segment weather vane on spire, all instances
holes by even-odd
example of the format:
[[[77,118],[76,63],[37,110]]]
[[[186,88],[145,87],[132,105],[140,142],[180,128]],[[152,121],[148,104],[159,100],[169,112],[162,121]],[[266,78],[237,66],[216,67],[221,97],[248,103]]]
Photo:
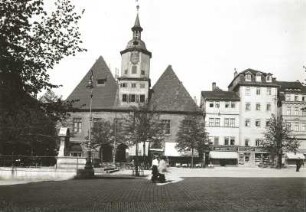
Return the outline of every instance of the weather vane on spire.
[[[136,8],[138,14],[139,12],[139,8],[140,8],[138,0],[136,0]]]

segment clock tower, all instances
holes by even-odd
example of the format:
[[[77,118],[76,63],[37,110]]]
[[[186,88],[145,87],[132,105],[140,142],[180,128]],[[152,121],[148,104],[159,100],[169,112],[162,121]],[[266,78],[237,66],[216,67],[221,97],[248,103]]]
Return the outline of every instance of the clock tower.
[[[152,53],[146,49],[146,45],[141,39],[141,33],[143,30],[140,25],[139,16],[138,12],[137,14],[134,26],[131,28],[133,33],[132,40],[129,41],[126,48],[120,52],[122,57],[121,68],[121,74],[118,79],[119,87],[119,101],[121,106],[137,106],[145,104],[148,100],[149,91],[150,87],[150,60],[152,56]]]

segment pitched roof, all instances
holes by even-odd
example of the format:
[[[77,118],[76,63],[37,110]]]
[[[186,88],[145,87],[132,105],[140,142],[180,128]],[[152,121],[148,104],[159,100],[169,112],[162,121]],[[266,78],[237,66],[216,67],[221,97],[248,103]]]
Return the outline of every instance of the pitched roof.
[[[198,107],[175,73],[170,65],[167,68],[155,84],[151,90],[152,94],[150,101],[150,105],[155,106],[157,111],[189,112],[194,112],[199,110]]]
[[[74,107],[80,109],[89,109],[90,99],[90,89],[87,88],[88,82],[93,72],[93,86],[94,84],[93,94],[92,109],[98,109],[113,108],[115,105],[116,95],[118,88],[118,86],[113,76],[105,62],[102,56],[100,56],[95,63],[87,73],[81,81],[69,96],[66,100],[79,100],[73,104]],[[104,85],[98,85],[97,80],[104,81]]]
[[[276,82],[279,86],[280,84],[280,91],[283,92],[289,92],[302,93],[306,93],[306,86],[302,86],[304,85],[300,82],[298,81],[278,81]]]
[[[209,100],[221,100],[226,101],[224,100],[231,101],[239,101],[240,99],[238,95],[234,92],[230,91],[214,90],[216,91],[202,91],[201,94],[204,99]]]

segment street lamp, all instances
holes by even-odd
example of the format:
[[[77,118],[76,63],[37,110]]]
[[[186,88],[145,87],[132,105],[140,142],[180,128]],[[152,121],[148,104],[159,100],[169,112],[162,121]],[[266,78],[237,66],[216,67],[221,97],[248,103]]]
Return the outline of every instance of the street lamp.
[[[89,132],[87,148],[87,155],[85,167],[85,174],[87,177],[91,177],[94,176],[94,170],[92,164],[92,160],[91,143],[91,137],[92,119],[92,113],[93,89],[94,88],[93,83],[93,72],[91,69],[91,75],[87,86],[86,87],[90,89],[90,97],[89,114]]]

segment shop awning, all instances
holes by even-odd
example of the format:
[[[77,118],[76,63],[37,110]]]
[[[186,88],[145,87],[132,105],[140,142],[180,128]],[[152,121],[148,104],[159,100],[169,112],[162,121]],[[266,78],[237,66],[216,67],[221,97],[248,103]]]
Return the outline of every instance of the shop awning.
[[[209,157],[215,159],[238,159],[238,153],[236,152],[222,152],[212,151],[209,153]]]
[[[176,148],[176,143],[174,142],[165,142],[165,156],[178,157],[191,157],[192,153],[191,151],[179,152]],[[194,152],[194,157],[198,157],[198,153],[195,149]]]
[[[286,153],[286,157],[289,159],[305,159],[305,157],[302,153],[298,153],[288,152],[290,153]]]

